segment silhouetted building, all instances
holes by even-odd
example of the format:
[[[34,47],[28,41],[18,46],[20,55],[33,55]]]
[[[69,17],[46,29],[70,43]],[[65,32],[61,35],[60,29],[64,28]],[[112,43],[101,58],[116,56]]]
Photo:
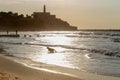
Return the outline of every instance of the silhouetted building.
[[[46,13],[46,6],[44,4],[44,13]]]
[[[77,30],[77,27],[70,26],[68,22],[67,24],[67,22],[62,20],[58,18],[57,19],[55,15],[51,15],[49,11],[48,13],[46,10],[46,6],[44,4],[43,12],[34,12],[32,15],[35,20],[39,20],[43,22],[44,24],[43,29],[46,30]]]
[[[28,15],[27,14],[25,18],[23,14],[19,15],[17,14],[19,13],[5,12],[0,12],[0,29],[3,30],[19,30],[23,31],[21,30],[34,31],[42,30],[46,31],[44,30],[48,31],[50,30],[50,31],[54,30],[59,31],[59,30],[63,31],[61,30],[65,31],[72,30],[77,30],[77,27],[70,26],[70,24],[68,22],[64,21],[59,18],[56,18],[56,15],[51,15],[49,11],[48,13],[46,10],[46,5],[44,5],[43,8],[43,12],[35,12],[30,16]]]

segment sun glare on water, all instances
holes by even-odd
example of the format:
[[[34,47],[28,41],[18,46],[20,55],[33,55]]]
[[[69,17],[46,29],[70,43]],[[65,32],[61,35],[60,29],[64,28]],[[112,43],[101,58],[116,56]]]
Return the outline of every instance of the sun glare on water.
[[[47,38],[52,44],[56,44],[61,45],[66,44],[64,45],[70,44],[71,40],[67,37],[63,36],[57,36],[57,35],[54,37]]]
[[[39,61],[49,64],[59,65],[66,66],[70,65],[68,61],[67,63],[66,57],[67,59],[67,54],[64,54],[65,50],[66,50],[68,49],[63,47],[64,45],[68,45],[71,44],[72,40],[69,38],[63,35],[56,35],[58,34],[55,35],[51,37],[46,37],[45,40],[48,40],[46,41],[50,43],[48,44],[54,45],[56,46],[49,46],[49,47],[54,49],[57,51],[55,53],[51,53],[47,52],[47,47],[46,49],[46,53],[43,54],[39,56],[39,57],[35,60],[39,62]]]
[[[65,60],[65,56],[61,54],[57,53],[55,54],[47,54],[42,56],[41,60],[42,60],[48,63],[49,64],[53,63],[54,64],[65,64],[60,61],[64,61]]]

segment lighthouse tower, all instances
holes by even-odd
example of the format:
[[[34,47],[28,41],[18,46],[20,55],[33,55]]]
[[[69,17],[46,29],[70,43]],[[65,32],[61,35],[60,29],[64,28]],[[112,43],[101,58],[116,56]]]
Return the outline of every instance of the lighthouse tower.
[[[46,13],[46,5],[44,5],[43,12]]]

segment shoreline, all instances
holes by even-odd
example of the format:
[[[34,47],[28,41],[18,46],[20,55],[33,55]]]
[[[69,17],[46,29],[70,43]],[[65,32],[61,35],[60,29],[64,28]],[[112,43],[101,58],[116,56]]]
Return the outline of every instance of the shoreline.
[[[39,80],[37,79],[42,80],[120,80],[120,77],[116,77],[110,76],[100,75],[93,73],[91,73],[83,71],[67,68],[57,66],[43,67],[41,68],[33,67],[26,65],[20,63],[12,60],[6,57],[7,56],[0,55],[0,72],[1,70],[15,74],[19,76],[24,80]],[[45,77],[48,76],[50,77]]]
[[[23,80],[84,80],[82,79],[81,79],[67,75],[56,73],[51,72],[43,70],[39,70],[31,68],[16,62],[9,59],[1,55],[0,56],[0,71],[14,74],[18,76]]]

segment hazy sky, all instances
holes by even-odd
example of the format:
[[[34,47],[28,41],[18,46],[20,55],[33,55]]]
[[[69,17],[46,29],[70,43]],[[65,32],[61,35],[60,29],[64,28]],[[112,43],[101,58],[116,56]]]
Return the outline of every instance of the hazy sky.
[[[44,4],[46,4],[47,8],[47,11],[51,12],[51,14],[55,14],[58,18],[62,18],[63,20],[68,21],[71,25],[78,26],[80,30],[81,29],[114,29],[120,29],[120,0],[0,0],[0,11],[11,11],[26,14],[32,14],[32,12],[39,12],[43,11],[42,9]]]

